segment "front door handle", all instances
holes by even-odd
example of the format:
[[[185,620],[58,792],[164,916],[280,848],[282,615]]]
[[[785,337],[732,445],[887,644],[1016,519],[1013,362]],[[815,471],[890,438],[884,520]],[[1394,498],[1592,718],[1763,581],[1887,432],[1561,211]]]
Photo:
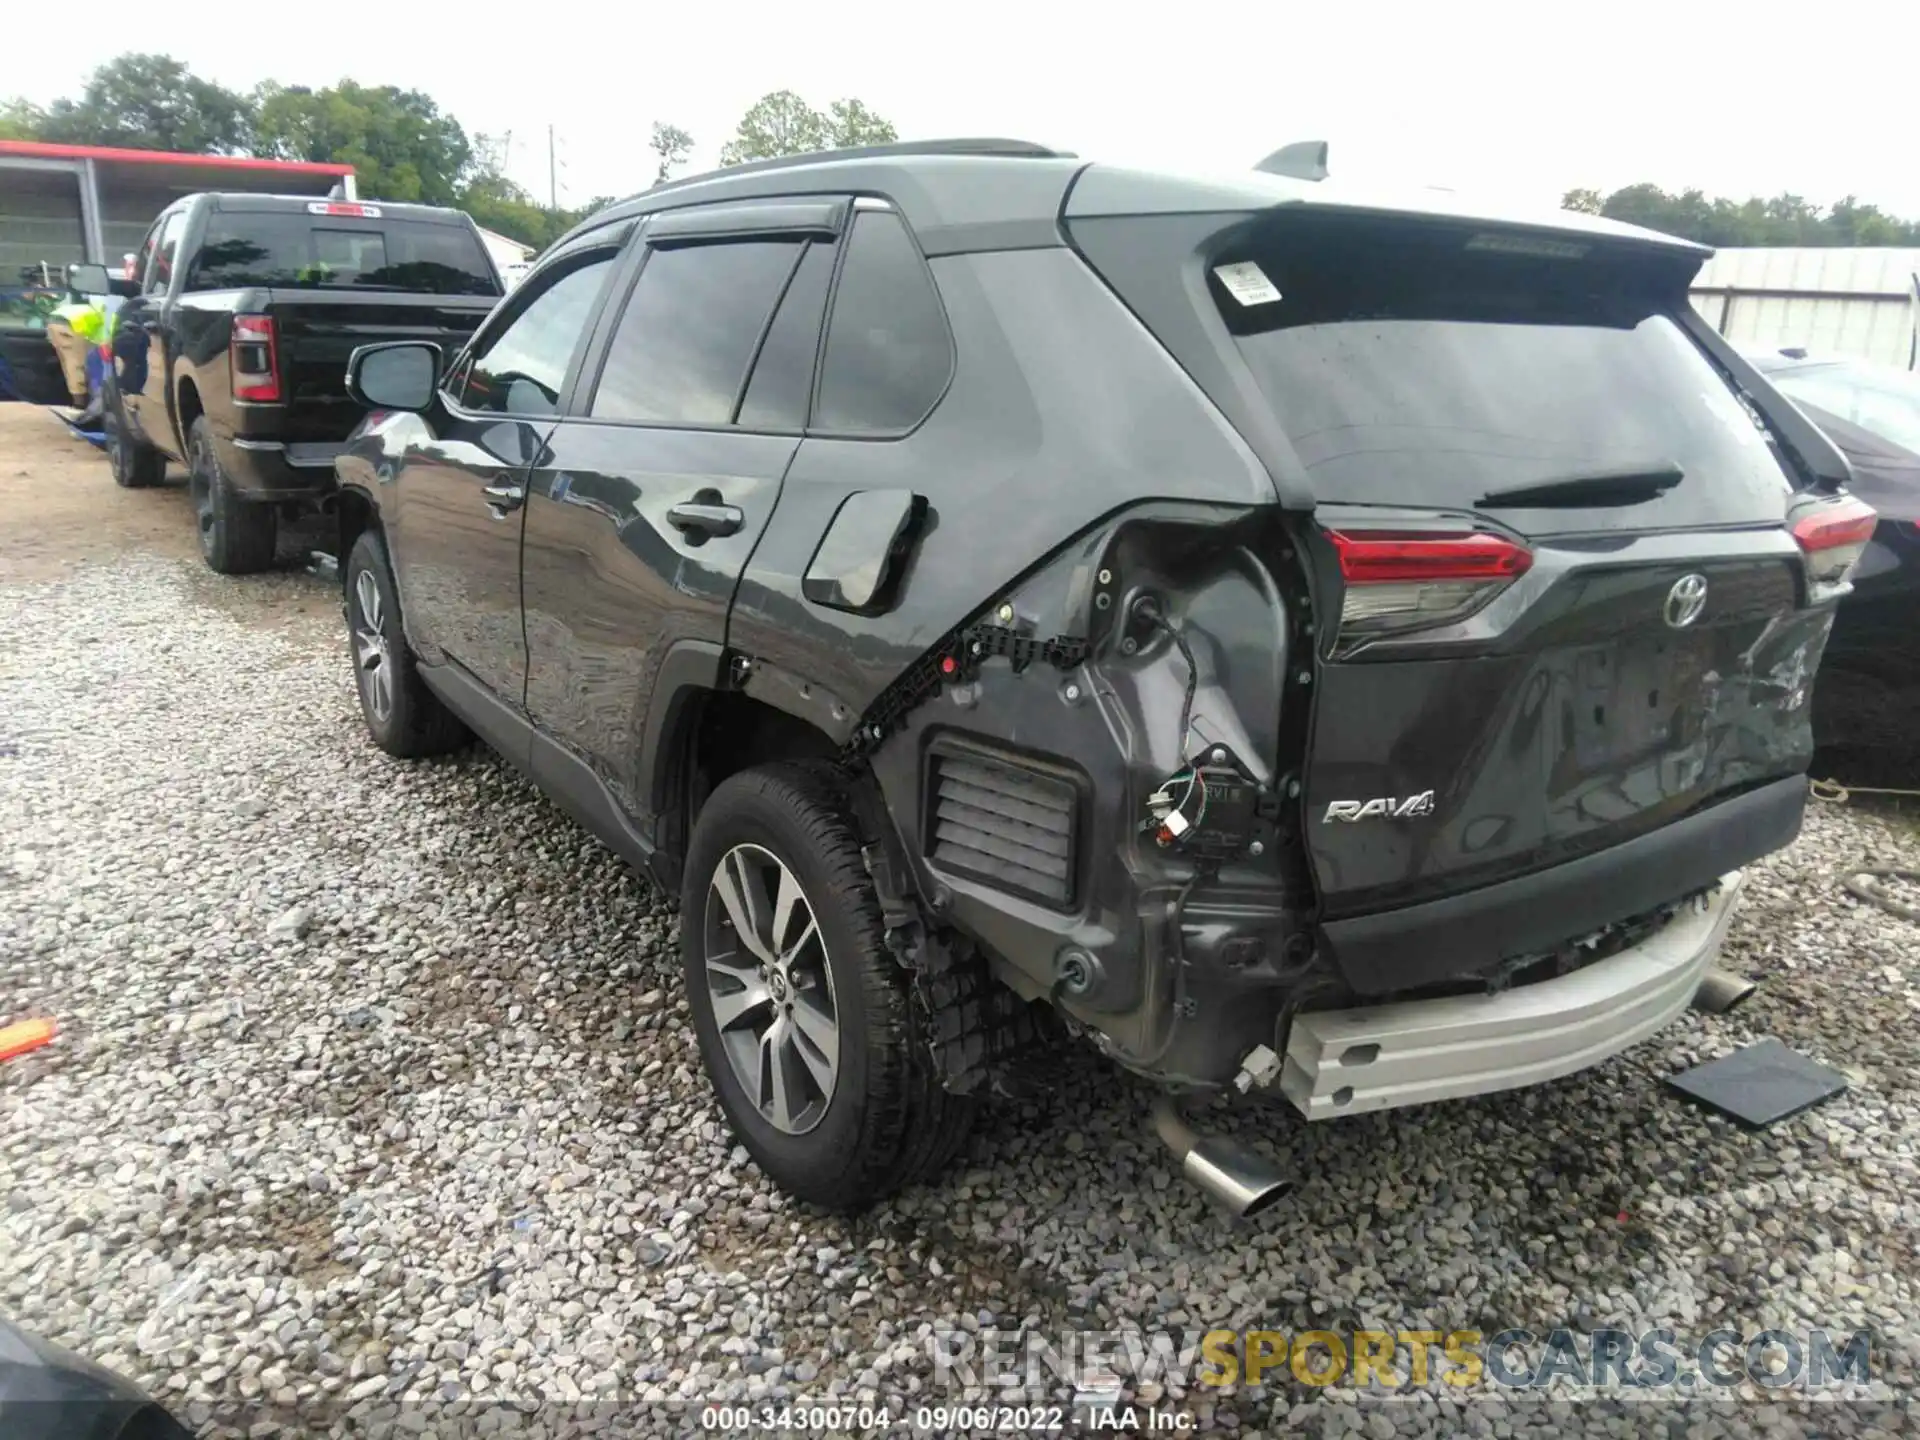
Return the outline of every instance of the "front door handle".
[[[483,487],[482,493],[486,497],[490,511],[495,518],[504,518],[507,513],[520,507],[525,502],[526,492],[524,485],[510,483],[498,483]]]
[[[721,503],[685,502],[674,506],[668,510],[666,518],[670,524],[690,537],[708,538],[729,536],[739,531],[744,523],[744,514],[739,507]]]

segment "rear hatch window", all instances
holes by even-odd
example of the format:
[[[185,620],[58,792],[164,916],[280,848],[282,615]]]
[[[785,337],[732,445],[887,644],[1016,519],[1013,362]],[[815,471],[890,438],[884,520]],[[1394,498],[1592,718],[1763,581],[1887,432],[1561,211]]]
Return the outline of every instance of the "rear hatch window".
[[[1675,308],[1685,305],[1684,276],[1668,258],[1581,241],[1335,214],[1279,216],[1216,261],[1213,294],[1235,343],[1324,502],[1473,510],[1488,497],[1582,477],[1677,467],[1685,479],[1651,502],[1603,508],[1606,529],[1779,522],[1788,483],[1764,429],[1680,327]],[[1525,528],[1594,528],[1596,507],[1561,506]],[[1269,282],[1236,298],[1218,268],[1249,261]]]
[[[216,211],[209,216],[207,234],[189,281],[190,288],[206,290],[255,287],[409,291],[445,295],[497,295],[500,289],[477,235],[465,225],[381,216],[377,218],[281,212]]]

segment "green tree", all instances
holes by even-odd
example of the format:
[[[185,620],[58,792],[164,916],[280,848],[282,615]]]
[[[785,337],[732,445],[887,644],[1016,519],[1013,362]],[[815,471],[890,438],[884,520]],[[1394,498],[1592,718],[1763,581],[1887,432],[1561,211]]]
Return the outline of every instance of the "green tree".
[[[596,196],[579,209],[555,208],[541,205],[521,186],[496,170],[488,170],[473,177],[456,202],[482,227],[531,247],[538,254],[574,227],[581,219],[615,202],[615,196]]]
[[[22,98],[0,101],[0,139],[21,140],[41,139],[46,117],[44,111]]]
[[[831,148],[846,148],[891,143],[898,140],[897,131],[893,124],[876,114],[857,98],[832,101],[828,108],[828,140]]]
[[[499,173],[478,176],[466,187],[460,198],[460,206],[482,227],[537,249],[549,244],[554,234],[547,212],[535,203],[525,189]]]
[[[650,147],[658,158],[654,184],[660,184],[669,179],[674,168],[686,162],[695,143],[692,136],[682,129],[669,123],[654,121],[651,131]]]
[[[344,78],[338,85],[318,90],[265,83],[257,91],[257,152],[275,159],[353,164],[359,190],[370,198],[438,205],[454,205],[475,166],[474,147],[463,127],[424,93],[391,86],[368,87]]]
[[[764,96],[749,108],[738,125],[735,136],[722,149],[719,162],[725,166],[826,148],[826,118],[792,90],[780,90]]]
[[[720,163],[724,166],[806,152],[890,142],[898,138],[894,126],[857,99],[834,100],[825,112],[816,110],[794,91],[780,90],[761,97],[744,115],[734,137],[721,150]]]
[[[96,68],[78,100],[60,98],[40,114],[20,100],[6,106],[7,122],[33,125],[35,138],[58,143],[104,145],[193,153],[246,153],[253,140],[254,109],[250,98],[194,75],[182,62],[161,54],[127,53]]]
[[[1787,192],[1770,198],[1754,197],[1742,201],[1708,197],[1699,188],[1670,193],[1653,184],[1641,183],[1620,188],[1601,198],[1595,190],[1570,190],[1561,201],[1566,208],[1584,210],[1717,247],[1770,246],[1849,246],[1920,245],[1920,222],[1900,220],[1849,196],[1824,211],[1804,198]]]

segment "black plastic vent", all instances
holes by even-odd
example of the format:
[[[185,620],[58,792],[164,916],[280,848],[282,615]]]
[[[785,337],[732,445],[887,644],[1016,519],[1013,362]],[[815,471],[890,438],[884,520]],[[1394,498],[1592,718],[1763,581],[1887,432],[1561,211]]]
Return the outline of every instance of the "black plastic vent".
[[[1078,792],[1072,781],[1060,773],[1030,766],[1013,757],[989,759],[971,752],[936,751],[931,758],[929,807],[930,857],[934,865],[952,872],[976,876],[1003,888],[1066,909],[1073,904],[1075,884],[1075,839]]]

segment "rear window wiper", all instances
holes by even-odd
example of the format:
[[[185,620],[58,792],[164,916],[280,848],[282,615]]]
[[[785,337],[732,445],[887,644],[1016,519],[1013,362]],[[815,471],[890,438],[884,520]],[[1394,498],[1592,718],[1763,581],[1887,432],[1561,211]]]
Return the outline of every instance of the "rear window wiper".
[[[1685,472],[1676,463],[1666,462],[1624,467],[1549,480],[1488,493],[1475,502],[1476,508],[1573,508],[1630,505],[1654,499],[1681,483]]]

